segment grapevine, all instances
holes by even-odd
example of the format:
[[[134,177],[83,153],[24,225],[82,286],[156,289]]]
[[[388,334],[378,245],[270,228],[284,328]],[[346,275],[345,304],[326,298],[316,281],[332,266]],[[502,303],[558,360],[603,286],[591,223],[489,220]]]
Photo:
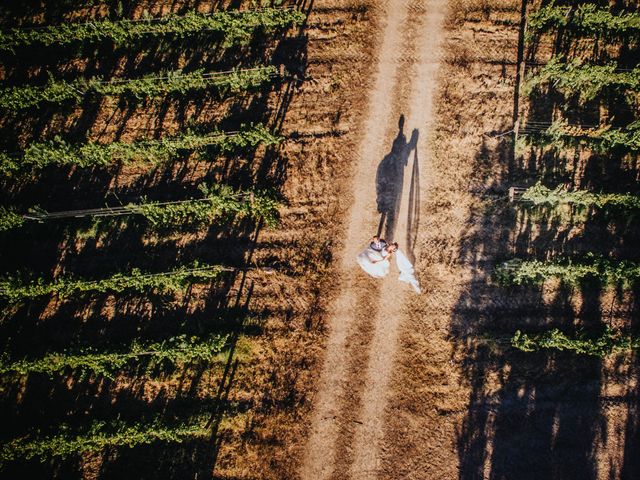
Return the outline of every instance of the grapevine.
[[[260,125],[257,126],[243,126],[239,132],[227,133],[217,130],[204,134],[187,131],[181,135],[154,140],[146,140],[132,143],[116,142],[105,144],[90,142],[82,144],[72,145],[59,138],[46,142],[36,142],[29,145],[22,156],[18,157],[0,153],[0,173],[11,174],[27,168],[38,169],[51,165],[74,165],[82,168],[93,167],[102,167],[115,163],[126,164],[136,162],[159,164],[176,158],[181,152],[188,151],[200,152],[209,146],[215,146],[221,153],[249,147],[254,147],[261,143],[268,146],[280,143],[283,138],[273,134]]]
[[[107,447],[124,447],[131,448],[137,445],[150,444],[154,442],[173,442],[180,443],[188,438],[197,437],[205,437],[211,433],[201,425],[195,424],[180,424],[173,426],[169,426],[157,421],[150,424],[141,423],[132,425],[118,423],[109,425],[104,422],[94,422],[85,434],[70,435],[66,426],[59,428],[63,432],[53,436],[36,438],[24,437],[5,443],[0,451],[0,464],[21,459],[29,460],[35,458],[47,459],[53,457],[67,458],[71,455],[98,452]]]
[[[186,73],[179,71],[173,71],[161,76],[154,75],[136,79],[118,80],[103,82],[100,78],[82,79],[69,82],[50,79],[44,87],[30,86],[5,88],[0,90],[0,108],[12,111],[16,111],[37,106],[44,103],[53,104],[63,104],[67,102],[79,102],[85,95],[92,94],[104,96],[127,96],[134,100],[141,100],[169,94],[184,94],[195,91],[215,88],[222,94],[255,88],[271,80],[278,73],[274,65],[249,69],[222,72],[206,73],[202,70]]]
[[[23,216],[20,215],[13,210],[5,208],[0,206],[0,231],[4,231],[19,227],[19,226],[23,225],[25,220]]]
[[[231,187],[218,185],[210,187],[202,183],[199,188],[204,195],[204,199],[172,203],[149,202],[138,204],[130,204],[124,207],[129,213],[141,215],[153,225],[163,227],[205,224],[210,222],[216,218],[223,216],[242,218],[264,219],[268,226],[276,226],[278,221],[278,203],[272,196],[257,194],[246,194],[236,193]]]
[[[539,183],[525,190],[520,200],[523,202],[536,206],[555,208],[564,205],[571,205],[581,209],[587,209],[591,208],[609,211],[623,212],[632,214],[640,211],[640,197],[636,195],[626,194],[614,194],[594,193],[582,190],[572,191],[567,191],[563,186],[559,186],[552,190]]]
[[[559,149],[585,147],[602,153],[606,153],[613,149],[640,152],[640,121],[636,121],[621,129],[612,128],[608,125],[596,128],[584,128],[580,126],[570,125],[565,120],[556,120],[545,129],[535,125],[525,126],[520,132],[527,137],[529,143],[537,145],[550,145]]]
[[[182,291],[194,283],[205,283],[220,276],[223,271],[228,271],[234,269],[220,266],[211,266],[194,264],[193,268],[182,267],[169,272],[154,274],[145,274],[136,268],[126,275],[120,273],[105,279],[90,281],[63,277],[50,282],[40,279],[29,282],[25,282],[11,277],[0,279],[0,297],[10,302],[41,297],[54,294],[60,298],[64,298],[87,292],[106,293],[120,293],[124,291],[132,291],[140,293],[151,290],[163,293],[172,293]]]
[[[525,334],[518,330],[511,339],[512,346],[526,352],[531,352],[543,349],[572,350],[576,353],[597,356],[603,358],[614,353],[628,351],[640,348],[640,337],[623,334],[607,327],[600,337],[589,337],[583,333],[579,333],[576,337],[572,338],[557,329],[535,334]]]
[[[45,374],[50,376],[67,371],[74,371],[83,376],[90,374],[99,375],[111,378],[119,371],[135,362],[146,360],[146,371],[149,372],[161,365],[179,365],[186,364],[196,361],[203,362],[211,360],[225,348],[229,335],[218,335],[204,340],[183,335],[158,343],[145,345],[134,343],[128,351],[104,352],[99,352],[92,348],[77,352],[48,353],[44,357],[37,359],[23,359],[11,362],[7,357],[0,359],[0,375],[5,375],[11,373],[26,375],[33,373]]]
[[[604,89],[616,89],[623,91],[640,92],[640,66],[628,71],[619,71],[615,64],[597,65],[582,64],[578,58],[566,63],[559,56],[555,56],[535,74],[527,79],[524,86],[524,91],[527,96],[545,84],[553,84],[553,87],[567,98],[577,95],[581,104],[594,100]]]
[[[598,35],[610,40],[626,36],[637,35],[640,30],[640,15],[636,13],[626,13],[614,14],[608,9],[603,9],[592,3],[579,4],[574,10],[568,6],[556,6],[552,3],[530,14],[527,20],[527,41],[531,41],[536,34],[554,32],[560,28],[567,28],[578,35],[583,36],[591,36]]]
[[[199,189],[203,194],[203,198],[167,202],[147,201],[144,198],[142,203],[131,203],[123,206],[50,213],[38,207],[31,208],[29,213],[21,216],[10,210],[0,217],[5,230],[19,227],[27,220],[43,222],[49,220],[88,217],[100,218],[133,215],[141,215],[154,227],[168,228],[173,227],[189,227],[212,223],[215,219],[250,218],[254,220],[262,219],[268,227],[274,227],[279,223],[278,208],[279,204],[274,195],[260,192],[234,191],[231,187],[224,185],[212,185],[200,184]]]
[[[562,261],[543,262],[535,260],[525,261],[515,259],[504,263],[495,269],[495,278],[502,286],[515,285],[539,285],[544,283],[547,279],[555,277],[568,284],[575,285],[588,280],[599,281],[605,284],[630,287],[640,281],[640,265],[629,261],[614,262],[592,255],[587,257],[587,261],[580,263],[575,263],[568,260]]]
[[[240,218],[251,218],[256,219],[263,218],[268,226],[276,226],[278,219],[277,213],[278,203],[273,197],[258,194],[241,197],[228,186],[217,186],[209,187],[203,184],[199,187],[205,196],[204,201],[198,200],[164,205],[157,202],[150,202],[139,204],[131,204],[126,207],[132,214],[138,214],[144,216],[152,225],[166,227],[174,225],[189,225],[209,223],[215,218],[225,215]]]
[[[207,14],[190,12],[183,16],[171,15],[159,18],[152,18],[137,20],[106,20],[83,23],[74,23],[27,29],[12,29],[7,32],[0,32],[0,51],[13,51],[18,47],[33,45],[47,46],[56,45],[68,45],[75,42],[93,42],[109,39],[117,45],[128,45],[146,36],[160,36],[170,34],[176,38],[180,38],[206,31],[213,32],[223,37],[223,46],[228,47],[237,44],[247,44],[251,39],[254,32],[259,30],[266,33],[291,25],[301,25],[306,17],[304,13],[294,9],[282,8],[265,8],[260,10],[218,12]]]

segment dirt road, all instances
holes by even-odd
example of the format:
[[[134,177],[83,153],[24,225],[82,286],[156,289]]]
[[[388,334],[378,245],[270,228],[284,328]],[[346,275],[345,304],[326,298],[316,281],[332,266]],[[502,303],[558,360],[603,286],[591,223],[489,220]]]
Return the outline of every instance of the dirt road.
[[[300,473],[303,479],[350,478],[378,478],[386,449],[385,426],[388,422],[390,389],[402,323],[411,313],[411,299],[414,294],[409,285],[398,282],[396,269],[382,281],[376,281],[366,276],[355,263],[355,257],[376,231],[388,240],[395,240],[411,259],[420,259],[420,248],[416,241],[421,229],[420,206],[429,193],[430,166],[429,137],[432,127],[432,104],[437,83],[446,0],[407,1],[392,0],[379,10],[383,25],[378,45],[378,65],[369,99],[368,111],[362,122],[362,138],[353,180],[352,197],[343,200],[352,204],[344,237],[345,247],[340,259],[339,293],[328,320],[329,334],[304,462]]]

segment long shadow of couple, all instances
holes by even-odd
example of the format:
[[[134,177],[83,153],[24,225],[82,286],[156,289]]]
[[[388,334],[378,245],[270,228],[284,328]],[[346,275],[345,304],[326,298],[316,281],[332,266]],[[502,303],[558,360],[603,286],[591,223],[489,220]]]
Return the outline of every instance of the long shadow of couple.
[[[393,240],[395,236],[404,185],[404,171],[407,165],[412,151],[414,152],[413,164],[409,188],[407,229],[404,248],[403,249],[411,261],[415,262],[414,250],[417,237],[419,217],[419,171],[417,145],[420,130],[414,129],[408,142],[404,133],[405,115],[401,115],[398,122],[398,133],[393,141],[391,150],[382,160],[378,166],[376,176],[376,187],[377,209],[381,216],[377,234],[381,235],[389,241]]]

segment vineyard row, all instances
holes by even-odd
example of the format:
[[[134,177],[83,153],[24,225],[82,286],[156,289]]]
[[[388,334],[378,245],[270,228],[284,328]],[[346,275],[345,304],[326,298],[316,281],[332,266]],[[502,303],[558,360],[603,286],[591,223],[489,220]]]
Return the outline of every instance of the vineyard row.
[[[42,222],[42,221],[66,218],[91,217],[99,218],[132,215],[140,215],[154,227],[163,228],[174,227],[178,228],[209,224],[218,219],[239,219],[250,218],[256,220],[262,219],[270,227],[276,226],[278,221],[278,202],[273,196],[256,192],[238,192],[225,185],[212,185],[200,184],[199,189],[203,194],[203,198],[169,202],[144,201],[140,203],[132,203],[119,207],[49,213],[39,208],[34,208],[27,214],[22,215],[0,206],[0,231],[19,227],[29,220]]]
[[[527,138],[527,143],[539,146],[550,146],[560,149],[587,147],[600,153],[606,153],[612,150],[620,150],[632,152],[640,152],[640,121],[636,121],[630,124],[625,128],[613,128],[608,125],[590,128],[578,125],[570,125],[566,120],[557,120],[552,123],[543,125],[531,122],[520,128],[519,133]]]
[[[135,362],[145,361],[146,371],[150,372],[154,369],[161,366],[173,366],[187,364],[193,362],[203,362],[210,361],[224,349],[227,344],[228,335],[217,335],[204,339],[182,335],[162,342],[144,345],[135,342],[126,352],[98,352],[93,348],[78,352],[49,353],[38,359],[23,359],[15,361],[9,360],[6,355],[0,358],[0,375],[13,374],[27,375],[33,373],[45,374],[51,376],[55,374],[72,371],[83,376],[90,374],[112,378],[118,372]]]
[[[583,104],[593,100],[605,90],[616,90],[629,96],[632,102],[638,101],[636,96],[630,96],[629,92],[640,93],[640,67],[621,72],[616,64],[599,65],[583,64],[581,60],[576,59],[566,62],[559,56],[554,56],[541,68],[535,73],[527,78],[524,85],[524,95],[529,95],[544,85],[551,85],[566,98],[578,97],[579,102]]]
[[[551,278],[556,278],[569,285],[577,285],[585,281],[597,281],[604,284],[617,285],[629,287],[640,281],[640,265],[629,261],[614,262],[592,255],[587,257],[586,262],[578,263],[567,260],[552,261],[546,262],[535,260],[524,261],[520,259],[514,259],[504,263],[495,269],[495,278],[502,286],[517,285],[539,285]]]
[[[148,36],[164,36],[170,34],[175,37],[181,38],[202,32],[213,32],[223,37],[223,46],[227,47],[236,44],[247,44],[256,30],[266,33],[291,25],[301,25],[306,18],[305,14],[297,10],[288,8],[263,8],[265,9],[242,11],[224,11],[208,14],[190,12],[183,16],[171,15],[134,21],[128,20],[106,20],[83,23],[69,23],[38,28],[19,29],[15,28],[5,32],[0,32],[0,51],[13,51],[17,48],[31,45],[46,46],[58,45],[63,46],[78,42],[93,42],[109,39],[117,45],[126,45]]]
[[[520,202],[530,205],[554,208],[564,205],[570,205],[582,209],[599,209],[609,211],[613,211],[633,215],[640,211],[640,196],[627,194],[616,194],[594,193],[589,191],[581,190],[569,191],[561,185],[554,189],[550,189],[539,183],[525,190],[520,198]]]
[[[568,350],[576,353],[597,356],[602,358],[615,353],[633,350],[640,348],[640,337],[619,333],[607,326],[606,330],[598,337],[591,337],[582,332],[573,337],[569,336],[557,329],[535,334],[525,334],[518,330],[511,339],[512,346],[526,352],[538,351],[542,349]]]
[[[637,12],[616,14],[605,8],[599,8],[596,4],[590,3],[579,4],[575,7],[567,6],[557,6],[552,3],[528,15],[527,22],[527,41],[532,41],[536,34],[554,32],[561,28],[566,29],[580,36],[587,36],[600,35],[609,40],[624,37],[639,39],[640,29],[640,16]]]
[[[163,75],[148,76],[136,79],[104,81],[98,78],[76,80],[71,82],[50,80],[44,87],[32,86],[13,87],[0,90],[0,108],[11,111],[15,111],[38,106],[44,103],[52,104],[77,103],[88,95],[109,96],[126,96],[138,101],[170,94],[181,94],[213,88],[222,94],[252,89],[271,81],[277,74],[277,69],[272,65],[247,69],[240,69],[227,72],[212,72],[206,73],[202,70],[186,73],[176,70]]]
[[[189,438],[203,438],[210,434],[204,426],[196,424],[181,424],[173,426],[168,426],[157,421],[150,424],[118,425],[108,425],[104,422],[93,422],[87,433],[78,435],[70,435],[62,429],[63,433],[49,437],[35,438],[24,437],[5,443],[0,450],[0,464],[21,459],[48,459],[54,457],[66,458],[72,455],[98,452],[108,447],[131,447],[159,442],[173,442],[180,443]]]
[[[273,134],[262,125],[247,127],[243,126],[240,131],[228,133],[217,131],[202,134],[190,131],[171,137],[166,137],[156,140],[146,140],[130,143],[117,141],[107,144],[91,142],[73,145],[59,138],[46,142],[34,142],[27,147],[22,155],[18,156],[0,152],[0,172],[9,175],[27,169],[40,169],[50,165],[58,165],[63,166],[72,165],[83,168],[92,167],[103,167],[115,163],[129,164],[134,162],[149,163],[155,165],[174,159],[182,152],[194,151],[199,152],[208,147],[214,147],[221,153],[249,147],[253,148],[260,144],[268,146],[280,143],[284,138]]]
[[[236,271],[232,267],[200,265],[196,263],[193,267],[181,267],[172,271],[153,274],[145,274],[135,268],[127,275],[119,273],[108,278],[90,281],[63,277],[50,282],[40,279],[28,282],[12,277],[0,279],[0,297],[10,302],[14,302],[56,294],[60,299],[87,292],[106,293],[120,293],[124,291],[132,291],[140,293],[147,291],[155,291],[161,293],[172,293],[183,291],[195,283],[206,283],[217,278],[225,271]]]

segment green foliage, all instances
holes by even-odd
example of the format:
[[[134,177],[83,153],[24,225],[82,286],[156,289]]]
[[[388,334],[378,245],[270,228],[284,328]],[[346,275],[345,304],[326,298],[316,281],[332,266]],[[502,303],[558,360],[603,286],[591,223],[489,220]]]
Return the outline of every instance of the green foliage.
[[[119,371],[126,367],[143,360],[145,361],[147,374],[158,366],[178,365],[187,364],[193,362],[203,362],[210,361],[225,348],[229,335],[216,335],[204,340],[193,337],[182,335],[162,342],[144,345],[135,342],[127,351],[107,352],[99,352],[94,347],[78,352],[49,353],[38,359],[23,359],[16,361],[9,360],[6,356],[0,359],[0,375],[15,373],[22,375],[27,375],[31,373],[39,373],[53,376],[54,374],[73,371],[83,376],[90,374],[99,375],[111,378]]]
[[[615,89],[622,91],[640,92],[640,66],[630,71],[618,71],[618,67],[613,63],[605,65],[594,65],[582,64],[581,59],[574,59],[567,63],[558,56],[553,56],[549,62],[526,80],[524,87],[525,95],[529,95],[547,83],[567,98],[578,96],[579,103],[583,104],[592,100],[607,89]]]
[[[66,45],[76,42],[94,42],[110,38],[116,45],[127,45],[147,36],[161,36],[170,34],[175,38],[181,38],[202,32],[212,32],[219,35],[224,39],[223,46],[227,47],[236,44],[248,44],[256,30],[265,33],[291,25],[301,25],[306,17],[302,12],[293,9],[265,8],[260,10],[238,11],[222,11],[209,14],[204,14],[192,11],[183,16],[171,15],[155,19],[129,20],[106,20],[83,23],[71,23],[34,29],[13,29],[0,33],[0,51],[12,51],[17,47],[32,45],[48,46],[53,45]]]
[[[569,22],[569,14],[572,7],[557,7],[552,3],[547,6],[530,13],[527,17],[525,39],[528,43],[533,40],[536,34],[545,33],[550,30],[555,32],[560,27],[565,27]]]
[[[179,71],[169,72],[163,77],[151,76],[133,80],[102,82],[90,82],[92,91],[105,96],[113,96],[126,95],[138,100],[170,94],[186,94],[193,91],[215,88],[222,93],[230,92],[234,93],[259,86],[268,81],[278,72],[274,66],[266,66],[253,69],[235,70],[221,74],[208,74],[201,70],[184,74]]]
[[[265,194],[236,192],[229,186],[220,185],[208,186],[203,184],[199,187],[204,195],[204,199],[175,203],[164,204],[157,202],[147,202],[139,204],[130,204],[125,207],[133,214],[139,214],[143,216],[154,226],[164,227],[194,225],[211,223],[215,219],[221,217],[264,219],[266,224],[273,227],[277,225],[278,219],[278,202],[274,197]]]
[[[220,266],[214,266],[200,265],[196,263],[191,267],[181,267],[173,271],[156,274],[144,274],[136,268],[128,276],[119,273],[105,279],[90,281],[63,277],[50,282],[40,279],[28,282],[24,282],[16,278],[6,277],[0,280],[0,298],[13,302],[55,294],[60,298],[64,298],[87,292],[106,293],[120,293],[124,291],[132,291],[140,293],[147,291],[154,291],[162,293],[172,293],[185,290],[194,283],[205,283],[220,276],[223,271],[231,269]]]
[[[495,269],[494,274],[497,281],[503,286],[516,285],[540,285],[553,276],[570,285],[577,285],[584,281],[597,281],[604,284],[617,285],[624,287],[630,287],[640,281],[640,265],[627,261],[613,262],[590,254],[583,263],[575,263],[570,260],[564,260],[552,262],[544,262],[535,260],[525,261],[514,259],[504,263]]]
[[[603,153],[612,149],[625,149],[634,152],[640,152],[640,121],[635,121],[627,126],[625,129],[619,129],[607,128],[597,131],[586,137],[586,142],[591,142],[596,144],[599,151]]]
[[[0,206],[0,231],[4,231],[19,227],[23,224],[25,220],[22,216],[18,214],[13,210]]]
[[[97,78],[86,80],[82,79],[71,82],[49,80],[45,87],[24,86],[0,89],[0,108],[12,111],[35,107],[43,103],[60,104],[73,101],[78,102],[86,95],[91,94],[106,96],[126,96],[136,101],[171,94],[185,94],[195,91],[213,88],[221,94],[233,93],[258,87],[269,81],[278,72],[274,66],[253,68],[220,73],[206,73],[202,70],[186,73],[179,71],[172,71],[163,76],[155,75],[134,79],[104,82]]]
[[[83,216],[93,216],[98,219],[114,216],[133,215],[142,215],[153,227],[166,228],[182,228],[209,224],[218,219],[244,219],[263,220],[268,227],[276,227],[279,221],[279,203],[274,194],[263,192],[234,191],[231,187],[224,185],[211,185],[202,184],[198,187],[203,194],[203,198],[169,202],[156,202],[143,200],[143,203],[132,203],[119,207],[90,210]],[[22,225],[27,219],[41,222],[52,219],[78,217],[80,211],[49,213],[35,206],[26,218],[7,210],[5,216],[0,209],[0,221],[4,222],[4,229],[16,228]]]
[[[251,196],[247,208],[247,213],[243,213],[242,215],[256,219],[261,218],[268,227],[275,228],[279,223],[280,218],[278,208],[279,208],[279,204],[274,195],[266,193],[256,193]]]
[[[564,120],[557,120],[544,131],[530,133],[525,130],[524,134],[528,143],[540,146],[551,146],[560,149],[586,147],[601,153],[606,153],[612,150],[621,150],[633,152],[640,152],[640,121],[635,121],[623,129],[617,129],[606,126],[595,129],[586,129],[570,125]]]
[[[565,205],[569,205],[580,210],[596,209],[620,213],[627,215],[634,215],[640,212],[640,197],[636,195],[626,194],[614,194],[594,193],[582,190],[572,191],[567,191],[563,186],[559,186],[552,190],[539,183],[525,190],[520,200],[526,204],[548,208],[556,208]]]
[[[131,448],[137,445],[150,444],[156,442],[171,442],[180,443],[190,437],[205,437],[211,433],[201,425],[180,424],[173,426],[168,426],[158,421],[150,424],[141,424],[127,425],[121,422],[109,425],[104,422],[93,422],[87,433],[73,435],[68,432],[69,428],[65,426],[60,427],[61,433],[54,436],[37,438],[22,437],[4,444],[0,451],[0,464],[21,459],[29,460],[34,458],[47,459],[54,457],[66,458],[72,455],[98,452],[107,447],[124,447]]]
[[[512,346],[526,352],[531,352],[546,349],[569,350],[579,354],[597,356],[603,358],[613,353],[629,351],[640,348],[640,338],[616,332],[607,326],[603,334],[597,338],[592,338],[581,332],[574,338],[569,337],[557,329],[537,334],[525,334],[518,330],[511,339]]]
[[[226,152],[249,147],[254,147],[261,143],[270,146],[281,142],[283,138],[273,134],[261,125],[256,126],[243,126],[238,133],[228,134],[218,130],[204,134],[200,134],[188,131],[175,137],[167,137],[157,140],[146,140],[132,143],[118,142],[107,144],[89,143],[72,145],[59,138],[46,142],[37,142],[30,144],[21,157],[14,157],[0,153],[0,171],[6,175],[28,168],[43,168],[49,165],[74,165],[82,168],[91,167],[102,167],[115,163],[126,163],[139,162],[157,164],[167,162],[177,157],[181,152],[190,151],[199,152],[210,146],[216,147],[219,151]]]
[[[13,87],[0,89],[0,108],[11,111],[16,111],[27,108],[33,107],[45,102],[53,104],[62,104],[68,102],[79,102],[90,87],[86,81],[82,80],[77,80],[73,82],[59,81],[55,81],[50,77],[45,87],[31,86]]]
[[[527,41],[532,41],[536,34],[554,32],[560,28],[565,28],[579,36],[600,36],[610,40],[623,37],[637,36],[640,31],[640,15],[636,13],[624,13],[614,14],[609,9],[599,8],[596,4],[590,3],[579,4],[575,9],[569,6],[556,6],[552,3],[530,14],[527,20]]]

